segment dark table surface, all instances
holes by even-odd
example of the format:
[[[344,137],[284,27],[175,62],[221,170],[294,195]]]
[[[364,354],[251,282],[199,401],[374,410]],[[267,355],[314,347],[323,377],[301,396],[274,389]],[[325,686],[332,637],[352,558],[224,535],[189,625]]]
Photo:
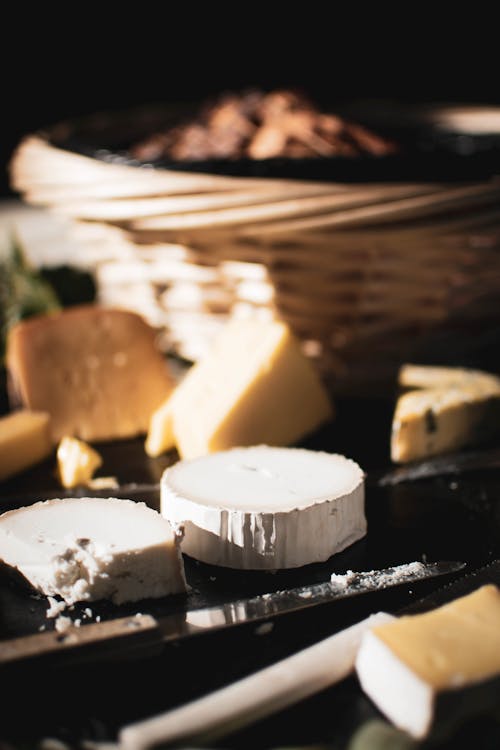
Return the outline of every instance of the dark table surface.
[[[457,573],[446,578],[423,581],[274,618],[272,630],[261,634],[254,623],[165,644],[161,655],[112,661],[92,660],[76,665],[17,666],[0,670],[0,748],[37,748],[46,737],[55,737],[76,748],[86,740],[115,740],[119,727],[181,704],[272,663],[380,609],[396,613],[462,576]],[[217,569],[186,558],[187,578],[195,591],[186,599],[140,603],[131,607],[91,604],[94,615],[101,612],[104,619],[136,611],[155,614],[252,595],[329,579],[332,572],[369,570],[417,560],[464,560],[468,574],[500,557],[500,470],[482,469],[382,487],[376,481],[381,471],[389,469],[389,437],[393,399],[340,401],[335,421],[304,442],[305,446],[343,453],[358,461],[367,473],[366,508],[369,532],[365,538],[323,564],[272,574]],[[377,747],[374,737],[389,728],[377,711],[362,694],[355,677],[217,742],[217,748],[268,748],[323,744],[334,749]],[[141,439],[99,446],[104,459],[101,475],[117,475],[125,497],[138,484],[134,497],[158,508],[159,493],[155,486],[167,465],[176,459],[175,453],[152,460],[145,455]],[[0,637],[4,639],[37,631],[45,621],[46,603],[3,573],[0,577]],[[46,497],[60,496],[52,460],[0,485],[2,511]],[[500,747],[500,722],[490,713],[462,723],[444,740],[429,739],[425,747]],[[388,748],[401,737],[390,736],[380,745]],[[472,581],[472,587],[489,579],[488,574]]]

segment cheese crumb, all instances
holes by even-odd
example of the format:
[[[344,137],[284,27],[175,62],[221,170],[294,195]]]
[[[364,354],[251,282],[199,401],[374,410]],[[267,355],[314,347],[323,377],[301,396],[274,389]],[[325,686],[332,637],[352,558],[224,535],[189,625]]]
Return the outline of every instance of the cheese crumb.
[[[272,622],[266,622],[256,627],[254,633],[259,636],[266,635],[270,633],[273,629],[274,627],[274,623]]]
[[[340,589],[346,589],[351,586],[361,589],[366,587],[371,589],[375,587],[380,588],[390,585],[395,585],[403,582],[409,578],[413,579],[421,575],[423,576],[425,571],[425,564],[417,561],[395,567],[384,571],[373,570],[364,572],[357,572],[349,570],[344,574],[331,574],[331,583]]]
[[[63,601],[57,601],[53,596],[48,596],[49,607],[46,612],[47,619],[57,618],[67,607],[67,603]]]
[[[104,477],[99,477],[93,478],[87,481],[86,486],[93,490],[119,489],[119,483],[117,477],[113,476],[106,476]]]
[[[61,633],[65,633],[71,628],[72,624],[72,620],[66,616],[60,615],[55,621],[55,628],[57,632]]]

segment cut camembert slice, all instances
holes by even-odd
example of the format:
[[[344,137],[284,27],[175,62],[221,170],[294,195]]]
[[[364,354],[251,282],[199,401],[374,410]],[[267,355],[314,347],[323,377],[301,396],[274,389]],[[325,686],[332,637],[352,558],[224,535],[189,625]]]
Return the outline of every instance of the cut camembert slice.
[[[394,462],[404,463],[455,450],[486,440],[500,431],[500,378],[482,371],[430,366],[405,365],[399,373],[399,385],[414,389],[402,395],[398,400],[393,419],[391,441],[391,457]]]
[[[500,675],[500,590],[490,583],[470,594],[425,614],[405,616],[377,626],[364,635],[356,662],[356,669],[362,688],[384,714],[395,724],[417,738],[424,738],[439,721],[444,725],[453,720],[453,712],[458,710],[461,716],[486,708],[488,694],[498,695],[498,679]]]
[[[58,595],[68,603],[106,599],[119,603],[183,592],[186,588],[183,565],[178,543],[178,536],[167,521],[158,513],[144,504],[117,498],[67,498],[50,500],[7,512],[0,516],[0,560],[18,571],[36,589],[48,596]]]
[[[242,569],[285,569],[323,561],[363,537],[367,531],[364,509],[364,473],[355,462],[343,456],[294,448],[256,446],[223,451],[207,456],[179,462],[165,472],[161,485],[161,512],[169,521],[184,528],[182,550],[189,555],[207,563]]]
[[[8,370],[11,402],[49,413],[52,438],[56,442],[66,435],[78,437],[86,441],[99,441],[130,437],[146,432],[151,415],[173,389],[173,380],[168,373],[165,359],[155,345],[155,332],[140,316],[132,312],[86,304],[53,314],[37,316],[16,324],[8,334],[6,361]]]

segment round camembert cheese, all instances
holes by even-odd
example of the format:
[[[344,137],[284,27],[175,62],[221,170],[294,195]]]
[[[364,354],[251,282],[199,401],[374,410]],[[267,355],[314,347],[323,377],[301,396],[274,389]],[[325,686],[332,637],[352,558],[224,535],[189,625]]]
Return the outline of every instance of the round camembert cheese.
[[[68,605],[78,601],[106,599],[119,603],[186,591],[183,563],[178,544],[178,537],[169,524],[159,513],[142,503],[117,498],[66,498],[50,500],[7,512],[0,516],[0,560],[19,571],[36,589],[48,596],[61,596]]]
[[[183,527],[182,551],[203,562],[240,569],[285,569],[323,561],[366,535],[366,521],[364,509],[364,473],[355,462],[343,456],[294,448],[257,447],[237,448],[190,460],[180,461],[164,473],[161,485],[161,513],[172,523]]]

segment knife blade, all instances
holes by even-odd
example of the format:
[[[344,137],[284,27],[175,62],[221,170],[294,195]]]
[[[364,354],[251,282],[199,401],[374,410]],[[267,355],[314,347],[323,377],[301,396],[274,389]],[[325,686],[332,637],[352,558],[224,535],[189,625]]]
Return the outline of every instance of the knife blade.
[[[191,610],[181,616],[169,615],[157,619],[165,641],[176,639],[246,623],[258,622],[311,607],[429,578],[458,572],[465,567],[465,563],[457,561],[442,561],[436,562],[404,564],[383,569],[357,573],[350,571],[345,575],[333,576],[330,581],[267,593],[249,598],[242,598],[218,605]]]
[[[480,470],[495,469],[500,468],[500,452],[498,448],[469,451],[438,456],[426,460],[414,462],[405,466],[399,466],[384,473],[380,477],[373,476],[369,477],[371,482],[382,487],[393,486],[403,483],[443,476],[449,476],[460,475]]]
[[[164,643],[246,623],[261,622],[288,613],[409,583],[459,572],[465,567],[465,563],[457,561],[434,562],[405,564],[384,569],[358,573],[350,571],[345,576],[333,576],[332,580],[317,584],[265,593],[254,597],[237,599],[218,605],[178,611],[165,616],[137,615],[73,627],[63,634],[53,631],[38,633],[0,642],[0,667],[15,663],[50,659],[51,663],[71,662],[101,658],[121,658],[161,650]]]

